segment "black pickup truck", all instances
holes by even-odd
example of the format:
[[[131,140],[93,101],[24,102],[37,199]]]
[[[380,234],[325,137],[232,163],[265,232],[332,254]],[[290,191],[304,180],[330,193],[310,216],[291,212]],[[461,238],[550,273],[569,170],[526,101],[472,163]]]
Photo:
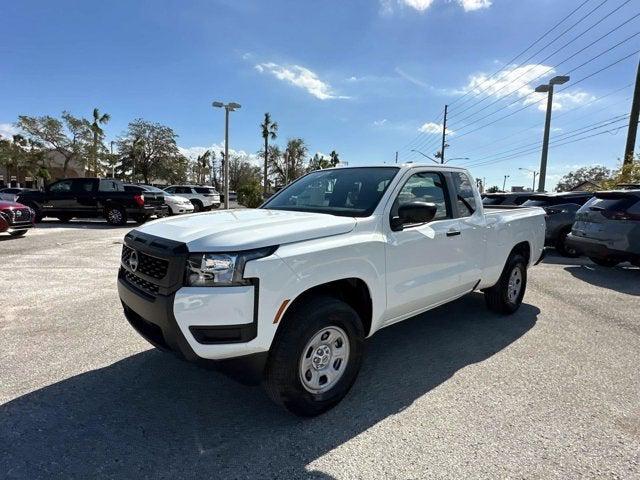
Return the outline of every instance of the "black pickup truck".
[[[144,194],[132,192],[126,192],[122,182],[111,179],[87,178],[74,178],[60,180],[51,184],[43,191],[36,191],[24,192],[18,196],[18,202],[30,207],[35,211],[37,222],[44,217],[54,217],[65,223],[73,218],[95,218],[104,217],[110,225],[124,225],[129,218],[139,222],[143,222],[156,213],[157,206],[150,203],[152,199],[147,200]]]

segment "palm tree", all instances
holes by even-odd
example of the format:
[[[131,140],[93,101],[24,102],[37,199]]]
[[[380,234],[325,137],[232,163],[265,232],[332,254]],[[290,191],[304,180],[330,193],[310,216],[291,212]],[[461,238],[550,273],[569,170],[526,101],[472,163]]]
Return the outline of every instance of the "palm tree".
[[[93,108],[93,122],[90,127],[91,131],[93,134],[92,157],[92,162],[95,176],[98,176],[98,145],[99,141],[105,133],[100,126],[100,124],[106,124],[110,120],[110,116],[107,112],[101,115],[98,108]]]
[[[273,122],[269,112],[264,113],[264,122],[260,125],[261,129],[261,133],[264,140],[264,153],[263,194],[265,199],[267,195],[268,169],[269,146],[268,144],[269,138],[275,140],[277,136],[278,128],[277,122]]]
[[[332,167],[333,167],[337,166],[339,162],[338,154],[334,149],[330,154],[330,162]]]

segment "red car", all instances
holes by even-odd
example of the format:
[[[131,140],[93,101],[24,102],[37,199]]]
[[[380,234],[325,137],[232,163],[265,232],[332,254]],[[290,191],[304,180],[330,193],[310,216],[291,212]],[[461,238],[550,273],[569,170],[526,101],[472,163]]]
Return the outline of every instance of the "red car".
[[[0,201],[0,232],[6,232],[13,236],[21,236],[25,234],[28,229],[32,228],[35,224],[35,215],[32,209],[19,203],[7,201]]]

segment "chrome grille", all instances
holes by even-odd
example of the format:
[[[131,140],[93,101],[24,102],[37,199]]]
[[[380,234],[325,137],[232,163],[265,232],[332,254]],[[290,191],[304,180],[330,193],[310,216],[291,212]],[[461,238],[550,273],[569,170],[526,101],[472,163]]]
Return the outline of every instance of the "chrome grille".
[[[138,258],[138,266],[136,271],[143,274],[159,280],[165,277],[167,273],[169,261],[148,255],[139,251],[136,251]],[[124,244],[121,259],[123,264],[128,265],[129,259],[133,251],[134,250]]]

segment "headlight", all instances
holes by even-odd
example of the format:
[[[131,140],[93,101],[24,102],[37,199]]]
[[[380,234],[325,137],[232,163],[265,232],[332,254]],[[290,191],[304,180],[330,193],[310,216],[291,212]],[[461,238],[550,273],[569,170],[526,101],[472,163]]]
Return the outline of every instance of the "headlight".
[[[248,261],[266,257],[274,253],[277,247],[269,247],[242,252],[226,253],[205,253],[191,254],[188,258],[186,267],[185,282],[187,286],[205,287],[246,285],[250,283],[248,280],[243,278],[245,265]]]

